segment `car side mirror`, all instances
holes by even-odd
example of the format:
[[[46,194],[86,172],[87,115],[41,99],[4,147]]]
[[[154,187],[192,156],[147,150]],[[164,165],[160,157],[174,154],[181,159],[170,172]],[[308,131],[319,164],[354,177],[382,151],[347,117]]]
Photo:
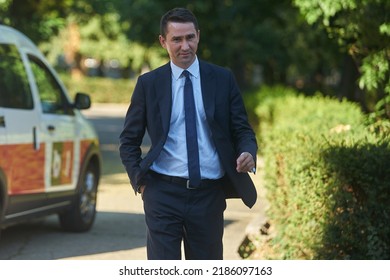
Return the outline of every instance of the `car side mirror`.
[[[77,93],[75,97],[74,107],[80,110],[87,109],[91,107],[91,99],[89,95],[84,93]]]

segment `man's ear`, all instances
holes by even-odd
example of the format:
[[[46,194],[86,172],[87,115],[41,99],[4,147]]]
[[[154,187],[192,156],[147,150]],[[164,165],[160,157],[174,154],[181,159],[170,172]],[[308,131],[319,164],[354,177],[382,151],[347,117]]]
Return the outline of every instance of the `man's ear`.
[[[166,39],[161,35],[159,35],[159,41],[161,45],[165,50],[166,48]]]

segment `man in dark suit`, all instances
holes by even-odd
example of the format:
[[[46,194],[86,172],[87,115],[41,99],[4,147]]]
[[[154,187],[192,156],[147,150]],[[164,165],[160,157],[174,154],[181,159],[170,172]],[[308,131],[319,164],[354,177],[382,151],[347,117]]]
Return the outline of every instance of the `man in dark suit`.
[[[257,197],[256,190],[247,172],[255,172],[257,147],[256,137],[248,122],[246,111],[237,85],[231,72],[224,68],[198,60],[196,55],[200,34],[197,19],[190,10],[177,8],[168,12],[161,18],[159,39],[162,47],[166,49],[170,58],[169,63],[139,77],[135,87],[120,138],[120,155],[135,191],[142,194],[147,228],[147,251],[148,259],[181,259],[181,244],[183,240],[186,259],[223,259],[222,237],[223,233],[223,213],[226,207],[226,198],[241,198],[248,207],[253,207]],[[141,145],[146,129],[151,139],[151,147],[146,156],[142,159]]]

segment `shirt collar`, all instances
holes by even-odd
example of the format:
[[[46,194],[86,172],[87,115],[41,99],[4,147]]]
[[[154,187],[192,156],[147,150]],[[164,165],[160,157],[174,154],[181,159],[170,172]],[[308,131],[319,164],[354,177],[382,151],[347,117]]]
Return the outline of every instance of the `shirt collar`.
[[[180,78],[183,71],[186,70],[190,72],[193,77],[198,78],[199,76],[199,62],[197,56],[195,60],[187,69],[183,69],[177,66],[171,61],[170,63],[172,71],[172,74],[175,80],[177,80]]]

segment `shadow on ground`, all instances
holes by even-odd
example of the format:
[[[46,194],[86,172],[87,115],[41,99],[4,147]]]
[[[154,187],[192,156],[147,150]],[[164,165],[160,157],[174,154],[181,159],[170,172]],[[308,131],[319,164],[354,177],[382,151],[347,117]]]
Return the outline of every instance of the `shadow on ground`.
[[[83,233],[68,233],[64,234],[59,224],[57,217],[53,216],[10,227],[2,231],[2,235],[0,241],[0,259],[4,260],[29,259],[58,259],[85,255],[89,255],[133,249],[145,246],[145,230],[139,230],[145,228],[144,223],[144,215],[140,214],[135,214],[111,212],[98,212],[94,226],[89,232]],[[32,247],[31,243],[36,243]]]

